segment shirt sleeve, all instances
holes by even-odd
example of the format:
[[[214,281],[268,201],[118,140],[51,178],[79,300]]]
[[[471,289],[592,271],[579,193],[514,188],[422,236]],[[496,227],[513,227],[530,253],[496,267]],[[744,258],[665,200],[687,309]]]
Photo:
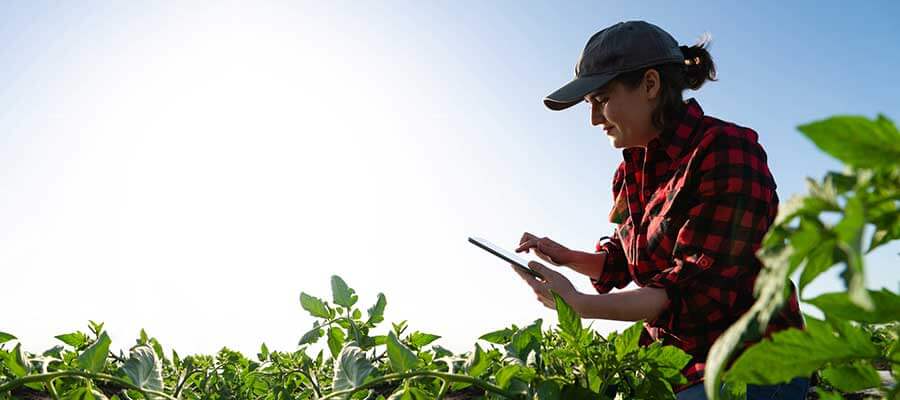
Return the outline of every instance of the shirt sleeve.
[[[677,287],[686,284],[699,274],[704,273],[715,275],[715,279],[727,281],[749,271],[749,266],[756,264],[755,254],[777,211],[778,200],[775,190],[775,183],[766,164],[766,154],[756,140],[756,133],[750,130],[734,128],[730,130],[726,128],[713,139],[704,155],[699,158],[699,166],[694,173],[696,183],[682,189],[694,193],[694,200],[689,202],[685,221],[677,233],[670,265],[651,277],[645,285],[677,292]],[[723,287],[719,294],[725,305],[735,296]]]
[[[600,239],[597,244],[595,252],[607,252],[602,275],[598,278],[590,278],[592,284],[599,294],[606,294],[614,288],[622,289],[627,286],[632,279],[627,267],[627,262],[617,233],[614,233],[613,237],[605,237]],[[604,239],[609,239],[605,244]]]
[[[606,256],[602,276],[590,279],[592,284],[599,294],[605,294],[614,288],[623,289],[633,280],[628,270],[627,261],[617,230],[615,230],[612,237],[606,236],[597,241],[595,252],[606,252]],[[613,206],[609,216],[609,221],[618,224],[623,223],[627,211],[623,195],[624,176],[625,164],[621,163],[615,173],[612,184]],[[604,242],[605,238],[609,241]]]

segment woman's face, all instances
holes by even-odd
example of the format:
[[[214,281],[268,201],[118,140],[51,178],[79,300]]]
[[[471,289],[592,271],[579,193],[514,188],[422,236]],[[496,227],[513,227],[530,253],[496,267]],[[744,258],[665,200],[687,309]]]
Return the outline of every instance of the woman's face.
[[[659,92],[659,76],[656,70],[651,69],[646,72],[640,85],[633,90],[629,90],[622,84],[618,82],[612,82],[585,96],[585,101],[591,105],[591,126],[601,125],[614,148],[644,147],[655,137],[659,134],[659,130],[653,126],[651,117]]]

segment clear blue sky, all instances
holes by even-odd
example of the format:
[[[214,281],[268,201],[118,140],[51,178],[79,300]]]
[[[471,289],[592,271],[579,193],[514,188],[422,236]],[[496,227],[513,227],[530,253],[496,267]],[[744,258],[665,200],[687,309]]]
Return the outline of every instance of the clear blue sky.
[[[550,113],[540,99],[572,78],[574,63],[590,34],[619,21],[641,19],[657,24],[685,45],[709,31],[720,78],[693,93],[707,114],[757,130],[784,200],[805,189],[804,177],[819,177],[840,165],[818,151],[794,127],[839,113],[900,118],[896,73],[900,68],[900,6],[895,2],[624,2],[445,2],[441,5],[406,2],[361,5],[357,2],[271,2],[251,8],[211,3],[17,2],[0,4],[0,171],[0,184],[8,193],[0,201],[0,254],[5,283],[0,299],[6,305],[0,329],[18,335],[32,352],[51,346],[52,336],[84,327],[88,319],[106,321],[115,342],[126,348],[142,326],[181,353],[212,352],[225,345],[250,353],[264,340],[270,348],[291,349],[312,320],[298,307],[300,290],[328,298],[328,277],[338,273],[357,289],[366,309],[380,290],[388,296],[388,321],[409,320],[412,328],[440,334],[445,347],[466,352],[480,334],[514,323],[555,319],[511,271],[465,241],[471,234],[512,247],[526,230],[587,251],[599,237],[609,234],[610,180],[622,154],[612,149],[601,130],[590,126],[586,107]],[[868,287],[898,290],[897,253],[896,242],[868,257]],[[843,289],[835,269],[808,288],[807,296]],[[627,323],[593,321],[599,331],[623,328]],[[578,289],[590,291],[587,279],[578,279]]]

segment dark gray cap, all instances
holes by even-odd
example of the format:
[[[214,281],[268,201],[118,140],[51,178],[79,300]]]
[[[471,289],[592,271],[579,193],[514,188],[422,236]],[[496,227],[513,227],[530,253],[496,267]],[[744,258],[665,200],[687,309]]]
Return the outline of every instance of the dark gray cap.
[[[589,39],[575,67],[575,79],[544,98],[545,105],[552,110],[563,110],[582,101],[585,95],[603,86],[619,74],[655,65],[667,63],[684,63],[684,57],[676,40],[668,33],[657,26],[644,21],[628,21],[617,23],[598,32]]]

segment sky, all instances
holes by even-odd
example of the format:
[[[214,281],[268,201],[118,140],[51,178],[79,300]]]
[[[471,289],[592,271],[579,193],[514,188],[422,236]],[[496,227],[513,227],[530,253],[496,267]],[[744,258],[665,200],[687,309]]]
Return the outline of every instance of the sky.
[[[141,328],[181,354],[212,353],[225,346],[253,355],[264,341],[270,349],[291,351],[314,320],[299,306],[300,291],[330,300],[330,276],[339,275],[358,292],[363,311],[383,292],[387,298],[386,321],[408,320],[410,328],[443,336],[437,343],[456,352],[470,351],[480,334],[543,317],[546,327],[557,320],[509,267],[466,241],[477,235],[512,249],[525,231],[589,252],[598,238],[610,234],[611,175],[622,158],[598,127],[591,127],[586,105],[555,113],[543,107],[542,98],[571,79],[577,58],[591,34],[620,21],[642,19],[664,28],[683,46],[708,32],[720,79],[684,95],[698,100],[706,114],[756,130],[766,151],[782,202],[805,190],[805,180],[842,167],[801,135],[795,126],[839,114],[900,118],[896,73],[900,68],[900,6],[895,2],[626,2],[315,2],[91,2],[10,1],[0,3],[0,183],[7,195],[0,197],[1,330],[17,336],[28,351],[38,352],[57,344],[53,336],[87,328],[87,320],[104,321],[115,348],[129,348]],[[867,287],[898,290],[897,242],[867,256]],[[837,266],[806,288],[804,298],[844,289]],[[603,334],[631,323],[593,319],[593,327]],[[593,291],[586,277],[563,270],[583,293]]]

